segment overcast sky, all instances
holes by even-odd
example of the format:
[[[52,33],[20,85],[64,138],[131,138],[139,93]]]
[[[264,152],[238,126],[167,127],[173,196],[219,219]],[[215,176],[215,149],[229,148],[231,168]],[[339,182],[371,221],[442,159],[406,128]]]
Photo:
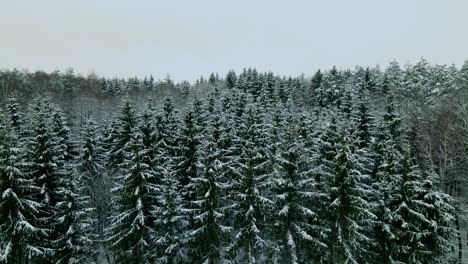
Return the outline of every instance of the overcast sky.
[[[26,68],[32,71],[39,69],[49,71],[71,67],[85,75],[91,72],[106,76],[143,76],[152,74],[157,78],[164,78],[167,72],[176,80],[193,80],[202,74],[206,75],[212,72],[226,73],[230,69],[240,70],[244,67],[254,66],[263,71],[269,70],[282,75],[310,75],[319,68],[324,69],[336,65],[340,68],[352,68],[356,65],[385,65],[394,58],[401,63],[414,62],[423,56],[432,63],[461,65],[468,57],[468,0],[394,0],[390,1],[370,0],[248,1],[203,1],[129,1],[104,0],[56,1],[49,0],[33,1],[0,0],[0,68]]]

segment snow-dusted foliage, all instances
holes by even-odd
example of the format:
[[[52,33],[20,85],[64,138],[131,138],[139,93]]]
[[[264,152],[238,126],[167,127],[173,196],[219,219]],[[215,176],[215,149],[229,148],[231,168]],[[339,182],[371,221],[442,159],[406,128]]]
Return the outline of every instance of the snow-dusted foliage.
[[[267,195],[266,190],[270,187],[272,167],[267,148],[267,142],[268,136],[266,128],[256,108],[249,109],[244,118],[245,122],[239,131],[239,135],[241,139],[241,152],[239,157],[233,164],[235,168],[233,175],[236,177],[231,181],[232,195],[232,199],[229,210],[231,211],[234,219],[234,229],[235,233],[234,238],[228,249],[236,261],[244,263],[256,263],[266,255],[265,251],[272,245],[264,236],[265,232],[260,231],[266,229],[265,216],[268,214],[273,202]]]
[[[109,242],[116,255],[118,261],[123,263],[128,262],[144,263],[149,261],[152,248],[152,244],[151,240],[154,235],[154,226],[151,213],[154,197],[157,191],[157,186],[151,183],[153,178],[156,176],[150,165],[147,154],[150,150],[145,148],[143,144],[142,136],[140,132],[134,132],[131,136],[130,141],[122,152],[124,161],[121,165],[122,166],[121,175],[116,177],[116,185],[112,190],[115,207],[115,213],[111,218],[111,223],[108,229],[109,237]]]
[[[193,223],[190,228],[189,233],[189,237],[191,248],[192,261],[196,263],[204,263],[211,264],[224,262],[226,258],[226,254],[227,238],[232,228],[224,224],[225,220],[225,210],[227,210],[227,186],[226,181],[223,177],[225,170],[225,164],[222,159],[222,151],[219,146],[223,136],[217,125],[220,117],[217,114],[213,119],[213,124],[208,126],[205,132],[206,134],[199,152],[200,160],[197,165],[197,177],[192,179],[191,184],[195,185],[192,189],[196,191],[194,198],[191,202],[193,205]]]
[[[43,74],[0,70],[0,84],[17,84],[18,95],[41,88],[53,97],[35,99],[25,108],[28,98],[0,98],[0,263],[34,264],[39,263],[194,263],[198,264],[239,263],[399,263],[447,263],[455,240],[458,264],[462,260],[465,194],[467,159],[467,107],[468,62],[459,70],[454,66],[432,65],[423,60],[413,66],[391,62],[387,69],[358,67],[353,70],[341,70],[337,67],[317,72],[311,76],[282,77],[248,68],[238,74],[230,70],[225,79],[214,73],[191,84],[186,81],[176,84],[168,77],[160,81],[150,78],[107,79],[103,78],[85,79],[69,70],[65,73]],[[74,95],[65,105],[62,90]]]
[[[318,187],[315,182],[313,167],[304,145],[301,141],[295,143],[295,139],[301,139],[295,128],[291,128],[283,135],[286,138],[283,142],[284,149],[277,156],[277,163],[275,182],[275,203],[277,207],[275,224],[275,228],[278,230],[277,243],[279,253],[278,255],[279,263],[305,263],[308,261],[320,261],[321,257],[320,253],[324,253],[327,246],[325,242],[329,231],[329,227],[320,222],[317,205],[314,201],[322,199],[326,199],[326,195]]]
[[[21,147],[15,131],[10,125],[5,116],[1,116],[0,121],[0,192],[1,196],[0,211],[0,263],[23,263],[34,256],[43,254],[43,251],[39,243],[39,239],[44,235],[44,230],[39,227],[34,217],[40,210],[41,204],[33,199],[32,194],[36,192],[38,188],[34,185],[33,180],[25,173],[26,169],[22,157],[24,151]]]

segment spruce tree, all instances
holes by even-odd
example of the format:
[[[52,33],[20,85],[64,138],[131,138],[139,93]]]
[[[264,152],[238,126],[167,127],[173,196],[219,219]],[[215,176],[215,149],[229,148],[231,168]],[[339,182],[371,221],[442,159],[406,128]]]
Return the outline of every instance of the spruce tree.
[[[188,210],[184,208],[185,204],[178,189],[179,183],[174,176],[174,173],[166,172],[159,185],[157,194],[155,198],[157,201],[152,212],[155,220],[155,233],[154,242],[157,248],[155,258],[158,263],[166,263],[171,264],[189,262],[189,248],[187,248],[187,230],[188,222],[186,217]]]
[[[114,197],[115,213],[111,218],[111,223],[108,229],[110,247],[114,252],[118,262],[127,263],[145,263],[151,261],[152,251],[154,248],[154,231],[151,214],[155,193],[157,192],[157,186],[151,183],[155,175],[149,164],[148,153],[150,150],[145,148],[143,144],[142,136],[140,132],[133,132],[130,142],[126,146],[123,152],[122,174],[116,178],[117,184],[112,190]]]
[[[328,207],[331,227],[331,234],[329,247],[330,251],[330,256],[333,263],[359,263],[363,261],[369,252],[370,237],[368,237],[367,232],[370,228],[375,215],[370,210],[371,208],[369,203],[365,198],[371,194],[370,188],[367,184],[367,178],[357,155],[354,151],[352,144],[353,140],[344,130],[343,135],[338,139],[338,143],[336,147],[336,155],[332,161],[331,168],[333,172],[333,177],[330,183],[330,203]]]
[[[58,218],[59,222],[60,230],[59,236],[54,243],[57,249],[55,254],[56,258],[56,263],[80,263],[89,262],[96,259],[96,255],[97,251],[93,243],[96,237],[93,229],[94,219],[92,218],[94,209],[90,203],[89,196],[85,196],[82,190],[77,174],[73,170],[71,177],[64,182],[59,192],[62,196],[62,200],[56,204],[60,214]]]
[[[190,183],[191,179],[196,177],[197,175],[198,150],[200,146],[201,136],[201,129],[199,122],[200,116],[196,116],[201,114],[194,110],[190,110],[185,116],[183,126],[181,130],[179,150],[179,155],[177,162],[177,172],[181,187],[183,191],[184,198],[188,199],[192,196],[190,190],[186,190],[186,186]]]
[[[284,142],[285,148],[279,154],[277,160],[278,170],[276,203],[278,207],[277,219],[275,225],[279,232],[279,263],[308,263],[311,261],[319,261],[323,257],[320,255],[325,253],[326,245],[325,240],[328,229],[326,225],[322,225],[318,219],[317,208],[313,208],[313,200],[325,198],[325,194],[320,191],[316,186],[311,161],[304,150],[304,145],[297,133],[296,129],[292,126],[287,133]]]
[[[104,230],[109,224],[110,208],[109,206],[111,197],[110,196],[111,181],[104,166],[105,159],[101,139],[98,133],[98,128],[93,120],[88,120],[83,128],[81,132],[80,150],[76,165],[76,172],[78,175],[78,183],[81,196],[89,197],[89,206],[94,209],[90,213],[92,216],[93,222],[92,231],[94,235],[95,243],[95,251],[104,252],[103,242],[105,238]],[[97,258],[102,258],[98,254]]]
[[[30,129],[26,143],[27,152],[24,154],[27,161],[27,170],[36,187],[35,191],[32,195],[32,199],[41,205],[39,211],[34,215],[35,219],[35,225],[40,226],[43,230],[47,230],[40,242],[44,253],[40,261],[46,261],[54,260],[57,247],[55,241],[59,238],[60,228],[59,218],[61,215],[56,205],[63,199],[60,192],[61,182],[61,178],[66,173],[63,161],[63,149],[60,144],[61,138],[56,135],[52,129],[51,110],[50,102],[38,100],[34,103],[33,108],[34,112],[30,114]]]
[[[412,164],[408,153],[405,154],[400,161],[401,166],[397,174],[394,175],[394,179],[391,184],[395,195],[391,201],[392,215],[393,220],[392,224],[395,230],[396,240],[395,251],[397,260],[404,263],[419,263],[432,257],[428,247],[422,242],[430,233],[425,227],[436,224],[427,218],[426,210],[433,206],[425,202],[422,193],[422,182],[420,172],[417,167]]]
[[[429,253],[421,262],[434,263],[443,263],[449,253],[454,249],[451,240],[455,232],[454,227],[454,215],[453,199],[448,195],[437,189],[438,178],[437,174],[428,172],[422,183],[422,189],[419,189],[416,200],[422,200],[425,207],[425,215],[428,221],[423,223],[422,229],[426,232],[422,242]]]
[[[114,170],[118,170],[118,166],[124,161],[124,149],[126,148],[130,141],[133,129],[137,127],[137,120],[134,108],[129,101],[125,101],[123,106],[122,106],[120,114],[114,125],[114,131],[108,135],[112,138],[107,139],[111,145],[109,152],[107,156],[108,161],[107,162],[109,167]]]
[[[193,250],[191,263],[205,263],[209,264],[222,263],[225,259],[225,249],[226,239],[231,228],[224,225],[224,214],[226,203],[226,193],[227,187],[223,177],[225,166],[222,161],[222,153],[220,148],[218,148],[221,139],[218,135],[221,133],[218,128],[211,126],[207,129],[205,137],[202,141],[202,146],[199,151],[199,156],[202,157],[197,165],[198,169],[197,177],[190,183],[194,185],[193,189],[197,191],[195,198],[192,202],[194,207],[193,212],[195,223],[192,225],[189,237]]]
[[[6,106],[8,113],[9,120],[10,124],[9,124],[12,129],[14,129],[18,137],[21,136],[21,131],[22,122],[23,122],[21,114],[19,112],[19,105],[17,102],[16,98],[10,98],[8,99],[8,103]]]
[[[239,262],[246,263],[257,263],[261,258],[265,256],[265,251],[270,244],[264,237],[266,232],[262,232],[265,226],[264,220],[268,211],[267,207],[271,207],[272,202],[264,193],[269,181],[271,174],[271,163],[267,151],[267,131],[260,118],[258,111],[252,107],[246,114],[245,118],[245,124],[240,131],[241,135],[242,149],[238,161],[232,164],[239,169],[234,171],[235,177],[231,187],[233,190],[232,199],[234,203],[230,208],[233,213],[235,221],[234,223],[235,237],[228,249],[235,255],[234,259]]]
[[[3,116],[0,120],[0,191],[1,195],[0,212],[0,263],[27,263],[45,254],[43,247],[40,243],[40,239],[44,238],[47,230],[40,226],[35,217],[41,209],[42,205],[31,196],[39,191],[32,179],[25,172],[27,168],[22,158],[24,150],[21,146],[15,131],[6,120]]]

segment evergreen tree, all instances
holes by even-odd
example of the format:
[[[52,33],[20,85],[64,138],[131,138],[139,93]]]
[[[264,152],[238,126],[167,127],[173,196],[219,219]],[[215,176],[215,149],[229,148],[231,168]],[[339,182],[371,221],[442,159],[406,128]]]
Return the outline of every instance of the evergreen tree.
[[[57,207],[62,198],[60,191],[61,183],[61,177],[66,173],[63,161],[63,149],[60,144],[61,140],[52,130],[51,111],[50,103],[38,101],[33,106],[33,112],[30,117],[31,121],[30,127],[29,136],[26,140],[26,145],[27,151],[25,155],[27,162],[26,168],[36,187],[31,198],[41,205],[39,209],[34,216],[35,220],[34,224],[47,231],[40,240],[43,253],[41,260],[47,262],[54,259],[57,245],[55,242],[58,239],[60,231],[60,224],[59,219],[61,215]]]
[[[19,105],[16,100],[16,98],[10,98],[8,99],[8,103],[6,106],[8,113],[9,120],[10,124],[9,124],[12,129],[14,129],[17,136],[21,136],[21,131],[20,131],[22,123],[22,117],[20,113],[19,112]]]
[[[111,182],[104,167],[104,150],[101,146],[100,139],[95,122],[92,120],[88,120],[81,132],[81,149],[77,160],[76,169],[79,179],[78,183],[81,196],[89,197],[89,206],[94,209],[90,213],[94,218],[92,231],[95,235],[94,239],[97,239],[95,248],[102,252],[104,251],[102,243],[105,239],[104,232],[109,223],[108,219],[110,215],[110,210],[109,206],[110,200],[110,192]]]
[[[152,256],[153,242],[155,233],[151,220],[152,202],[158,187],[151,183],[155,175],[149,164],[148,155],[149,150],[143,145],[142,135],[138,132],[134,132],[123,153],[124,161],[121,166],[123,167],[123,174],[117,178],[117,186],[112,190],[115,198],[114,202],[116,214],[111,217],[111,224],[108,229],[110,245],[116,256],[118,262],[127,263],[143,263],[150,262],[150,256]]]
[[[166,98],[163,106],[162,113],[156,117],[156,123],[155,125],[158,133],[156,138],[155,149],[156,164],[163,166],[167,169],[172,170],[175,165],[174,160],[177,156],[178,152],[179,130],[179,125],[177,117],[177,113],[174,107],[173,101],[169,98]]]
[[[0,191],[1,195],[0,212],[0,263],[17,263],[22,264],[45,254],[44,250],[39,242],[45,235],[47,230],[39,226],[35,218],[42,206],[31,195],[39,191],[30,177],[25,173],[26,167],[22,160],[23,152],[15,132],[4,118],[0,118]]]
[[[193,202],[194,208],[194,218],[195,222],[190,233],[190,237],[193,253],[192,263],[205,263],[209,264],[222,263],[225,259],[225,247],[226,237],[232,228],[223,225],[225,204],[225,191],[227,187],[223,179],[224,165],[221,160],[222,154],[219,147],[220,140],[218,128],[210,126],[202,142],[202,147],[199,151],[199,156],[203,157],[198,164],[198,175],[192,182],[197,193]]]
[[[310,96],[312,100],[311,100],[310,104],[313,105],[317,106],[322,107],[324,106],[322,90],[320,88],[322,84],[323,75],[319,69],[313,76],[311,80],[309,92],[309,96]]]
[[[75,142],[71,139],[70,130],[67,126],[65,120],[63,113],[58,109],[53,109],[51,114],[52,118],[52,130],[55,135],[59,141],[55,143],[61,150],[62,159],[66,162],[72,160],[76,154],[75,151]]]
[[[58,239],[54,243],[56,246],[56,263],[81,263],[88,262],[96,258],[97,251],[93,244],[95,236],[92,228],[94,224],[94,219],[92,219],[92,213],[93,209],[89,201],[89,197],[84,195],[79,186],[79,181],[76,176],[67,180],[59,192],[62,196],[62,200],[57,205],[60,215],[58,219],[61,228]],[[77,175],[74,172],[72,176]]]
[[[336,155],[332,161],[331,168],[333,172],[333,177],[330,183],[330,196],[329,213],[331,228],[331,234],[329,247],[332,263],[361,263],[368,253],[368,247],[371,239],[366,235],[366,231],[370,229],[372,221],[375,217],[370,210],[370,205],[364,197],[370,196],[371,192],[369,187],[366,183],[366,176],[357,156],[353,149],[351,137],[345,132],[338,140],[336,147]]]
[[[435,263],[443,263],[447,256],[447,254],[453,250],[453,246],[451,240],[455,231],[453,227],[454,219],[453,212],[454,214],[453,200],[450,196],[442,192],[435,187],[439,177],[434,173],[430,173],[422,183],[422,187],[417,195],[417,200],[422,200],[425,207],[425,215],[428,221],[423,223],[421,229],[425,231],[425,235],[422,242],[429,254],[420,262]]]
[[[271,205],[273,202],[264,195],[264,189],[268,186],[271,170],[271,166],[266,147],[267,139],[266,129],[263,125],[259,115],[258,110],[250,108],[247,113],[245,118],[245,126],[241,129],[242,145],[242,151],[238,161],[234,165],[240,169],[233,171],[236,175],[233,188],[233,199],[234,203],[229,210],[234,210],[235,224],[235,237],[229,250],[236,253],[234,259],[241,263],[256,263],[265,255],[265,251],[270,243],[262,236],[267,232],[262,232],[264,224],[262,221],[266,216],[267,211],[266,207]]]
[[[189,184],[192,178],[196,178],[197,174],[198,150],[200,146],[201,134],[201,128],[199,123],[200,115],[201,114],[194,110],[191,110],[185,115],[183,127],[181,130],[181,134],[180,147],[179,151],[180,155],[178,158],[177,171],[179,180],[182,187],[183,188]],[[190,193],[184,193],[185,198],[191,197]]]
[[[154,238],[157,248],[157,252],[155,258],[158,263],[166,263],[171,264],[188,262],[189,250],[186,246],[187,244],[186,240],[187,236],[186,232],[188,224],[186,217],[187,211],[184,207],[184,202],[178,190],[178,182],[172,173],[168,172],[167,171],[161,183],[158,187],[158,193],[156,197],[157,202],[152,212],[155,218],[155,224],[156,234]]]
[[[427,228],[433,229],[438,223],[429,220],[427,216],[432,217],[427,210],[432,208],[434,205],[426,203],[431,198],[426,196],[426,201],[424,195],[427,191],[422,188],[422,182],[420,172],[417,167],[411,164],[410,158],[407,152],[400,161],[401,167],[398,174],[394,175],[394,181],[391,183],[395,193],[394,197],[391,201],[393,222],[393,226],[395,230],[396,240],[395,250],[398,261],[405,263],[415,263],[422,262],[429,259],[433,260],[433,256],[440,252],[430,252],[428,245],[423,242],[430,236],[437,240],[444,237],[433,237],[434,233]],[[447,223],[440,222],[443,228]],[[448,215],[443,218],[449,220]],[[444,244],[438,244],[440,247]]]
[[[133,129],[137,127],[137,120],[133,106],[131,105],[129,101],[125,101],[118,118],[115,124],[115,130],[110,135],[109,143],[111,144],[107,162],[109,167],[116,169],[119,165],[123,163],[124,158],[123,154],[124,150],[127,146],[130,141]]]
[[[325,235],[328,231],[326,226],[319,224],[318,216],[311,203],[312,200],[325,198],[325,195],[316,188],[310,161],[305,153],[303,143],[295,141],[297,134],[291,127],[284,143],[286,148],[278,155],[278,170],[279,176],[277,185],[278,193],[276,201],[279,207],[278,217],[276,225],[279,231],[280,259],[280,263],[310,263],[310,261],[320,261],[321,255],[325,252],[326,244],[324,243]]]

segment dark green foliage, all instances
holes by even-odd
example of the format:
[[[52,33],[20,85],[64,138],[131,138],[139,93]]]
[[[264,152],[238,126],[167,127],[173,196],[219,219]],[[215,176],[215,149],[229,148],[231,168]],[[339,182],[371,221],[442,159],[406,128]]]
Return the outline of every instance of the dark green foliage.
[[[150,161],[147,154],[150,150],[144,147],[141,133],[135,132],[131,135],[131,139],[123,151],[124,162],[121,163],[122,173],[116,179],[116,187],[113,188],[114,202],[114,214],[111,219],[111,224],[108,228],[110,246],[117,258],[118,262],[125,263],[142,263],[149,262],[153,254],[152,239],[154,236],[154,232],[152,220],[152,208],[155,195],[158,189],[151,181],[156,176],[150,165]]]
[[[91,75],[85,78],[71,71],[50,73],[0,70],[0,82],[6,96],[0,99],[2,119],[0,129],[0,262],[13,263],[378,263],[444,263],[453,247],[453,234],[464,234],[464,216],[461,212],[466,200],[467,136],[466,67],[432,65],[423,59],[415,65],[405,65],[404,70],[394,61],[385,69],[362,67],[318,71],[312,76],[277,76],[248,68],[238,75],[231,71],[223,78],[214,73],[192,85],[186,81],[176,83],[169,76],[156,83],[152,77],[102,78]],[[35,100],[24,114],[20,111],[30,94],[53,94],[49,100]],[[134,104],[127,101],[117,110],[123,96],[131,98]],[[5,100],[14,94],[19,101]],[[81,130],[80,145],[74,142]],[[116,118],[103,117],[116,111]],[[102,128],[87,119],[92,116]],[[63,111],[51,102],[60,102]]]

